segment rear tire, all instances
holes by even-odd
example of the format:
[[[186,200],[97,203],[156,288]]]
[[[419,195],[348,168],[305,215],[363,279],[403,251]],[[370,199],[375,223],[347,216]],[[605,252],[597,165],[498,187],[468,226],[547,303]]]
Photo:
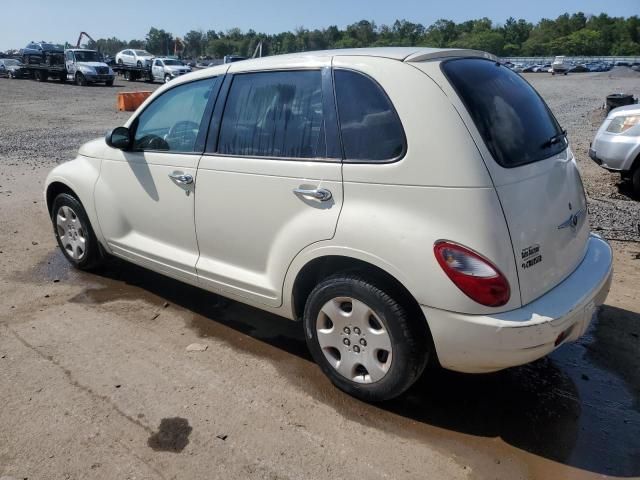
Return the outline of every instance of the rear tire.
[[[137,67],[141,68],[142,67],[142,63],[141,61],[137,61]]]
[[[366,401],[377,402],[391,399],[403,393],[418,379],[424,370],[431,350],[428,329],[423,318],[410,314],[410,309],[384,290],[363,277],[345,273],[332,276],[320,282],[312,291],[305,306],[303,320],[307,345],[315,361],[335,386],[353,396]]]
[[[57,196],[53,202],[51,218],[55,236],[59,246],[65,257],[74,267],[83,270],[92,270],[102,265],[105,259],[83,206],[74,196],[63,192]]]
[[[105,82],[105,85],[109,87],[112,87],[114,84],[114,80],[109,80]]]

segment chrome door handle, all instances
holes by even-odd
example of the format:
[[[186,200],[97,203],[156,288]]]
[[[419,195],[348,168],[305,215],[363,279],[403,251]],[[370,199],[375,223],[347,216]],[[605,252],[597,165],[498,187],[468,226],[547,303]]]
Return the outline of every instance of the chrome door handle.
[[[332,194],[329,190],[322,188],[313,189],[295,188],[293,192],[304,197],[308,197],[316,199],[322,201],[327,201],[332,198]]]
[[[170,178],[175,182],[178,184],[185,185],[191,184],[193,183],[193,179],[192,175],[180,173],[181,172],[175,172],[171,174],[169,174],[169,178]]]

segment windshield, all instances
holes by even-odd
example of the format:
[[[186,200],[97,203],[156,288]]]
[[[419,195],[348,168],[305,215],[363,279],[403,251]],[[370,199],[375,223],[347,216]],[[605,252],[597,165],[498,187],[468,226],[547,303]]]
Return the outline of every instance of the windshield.
[[[531,85],[518,74],[490,60],[464,58],[443,62],[442,69],[462,100],[490,152],[497,163],[504,167],[510,168],[542,160],[558,154],[567,148],[567,142],[563,132],[555,118],[545,103]]]
[[[142,50],[134,50],[135,54],[139,56],[152,56],[149,52]]]
[[[102,59],[99,53],[95,51],[76,51],[74,52],[76,59],[76,61],[81,62],[101,62]]]
[[[181,61],[170,59],[164,60],[164,62],[165,65],[174,66],[184,66],[184,65]]]

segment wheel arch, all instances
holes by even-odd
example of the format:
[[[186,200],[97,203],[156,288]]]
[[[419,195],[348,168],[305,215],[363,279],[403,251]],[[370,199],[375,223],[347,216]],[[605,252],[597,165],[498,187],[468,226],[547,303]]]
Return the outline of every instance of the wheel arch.
[[[47,212],[48,210],[50,217],[52,214],[53,202],[58,195],[62,193],[66,193],[76,198],[84,206],[82,200],[79,196],[71,187],[64,183],[60,181],[52,181],[47,187],[45,196],[46,200]]]
[[[367,260],[341,254],[332,253],[315,257],[306,262],[297,272],[291,286],[290,306],[292,318],[299,322],[302,318],[306,302],[313,288],[322,280],[337,273],[351,273],[369,279],[399,301],[407,308],[410,315],[420,321],[424,325],[428,340],[434,360],[438,363],[436,351],[428,322],[419,303],[409,289],[403,282],[383,268]]]
[[[324,278],[337,273],[354,273],[370,279],[397,297],[418,314],[424,318],[418,302],[408,288],[392,274],[379,266],[365,260],[341,254],[326,254],[310,259],[298,270],[293,281],[291,291],[291,306],[294,319],[301,320],[306,301],[313,288]]]

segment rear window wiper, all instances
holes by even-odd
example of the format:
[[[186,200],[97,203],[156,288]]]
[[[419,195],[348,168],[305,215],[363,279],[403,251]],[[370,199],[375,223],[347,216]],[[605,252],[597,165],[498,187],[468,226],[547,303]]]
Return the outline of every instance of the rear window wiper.
[[[564,128],[560,133],[554,135],[544,142],[541,146],[541,148],[548,148],[559,142],[560,142],[561,139],[566,138],[567,132]]]

